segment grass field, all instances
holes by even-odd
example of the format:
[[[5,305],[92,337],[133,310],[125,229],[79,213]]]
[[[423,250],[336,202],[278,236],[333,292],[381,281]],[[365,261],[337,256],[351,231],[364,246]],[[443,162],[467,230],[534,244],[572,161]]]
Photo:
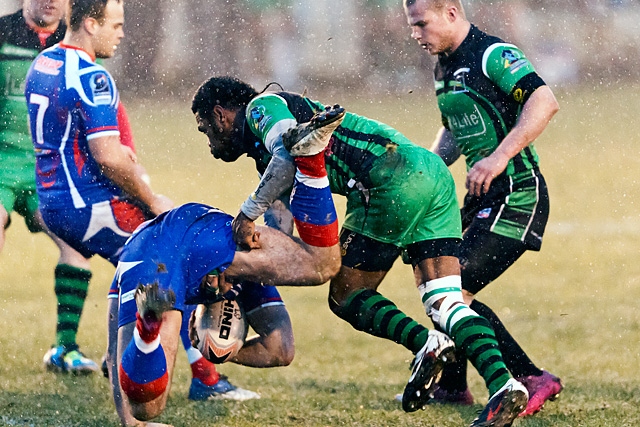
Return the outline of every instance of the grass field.
[[[640,422],[640,316],[637,310],[640,298],[640,220],[638,210],[640,188],[637,113],[640,109],[640,85],[557,92],[562,110],[537,144],[552,199],[552,213],[541,253],[529,253],[478,298],[493,307],[537,364],[562,377],[566,386],[561,398],[533,417],[517,421],[516,426],[637,426]],[[471,368],[471,388],[478,404],[471,408],[437,407],[406,415],[392,396],[401,391],[409,374],[410,353],[395,344],[361,334],[331,314],[326,304],[327,285],[313,289],[280,289],[291,314],[295,332],[297,353],[293,364],[286,368],[257,370],[228,364],[219,368],[237,384],[262,393],[262,400],[246,402],[189,402],[186,397],[190,376],[185,355],[180,352],[171,395],[166,411],[157,421],[183,426],[467,426],[488,399],[483,384]],[[30,235],[20,218],[14,215],[4,252],[0,256],[0,426],[117,426],[107,380],[97,375],[86,377],[61,376],[43,371],[41,359],[54,338],[55,322],[53,271],[57,256],[54,245],[43,235]],[[141,159],[151,175],[154,188],[179,202],[203,201],[233,213],[258,181],[249,159],[231,166],[211,159],[205,138],[197,133],[187,102],[137,104],[127,100]],[[391,124],[418,143],[428,146],[437,128],[439,119],[432,94],[407,93],[397,99],[372,102],[341,96],[323,100],[328,103],[339,102],[350,109]],[[94,276],[78,336],[85,354],[99,361],[105,347],[105,297],[114,268],[100,258],[92,261]],[[409,267],[397,264],[380,289],[408,313],[430,324],[422,311]],[[463,167],[457,164],[453,172],[462,188]]]

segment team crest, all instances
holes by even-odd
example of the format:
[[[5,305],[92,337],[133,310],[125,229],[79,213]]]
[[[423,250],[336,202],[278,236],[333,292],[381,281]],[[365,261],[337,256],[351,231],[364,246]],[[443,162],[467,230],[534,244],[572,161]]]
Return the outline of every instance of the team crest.
[[[93,75],[90,82],[94,102],[97,104],[109,104],[111,101],[111,89],[109,83],[108,76],[104,73],[100,72]]]
[[[510,68],[510,73],[514,73],[521,68],[526,65],[528,61],[517,52],[509,49],[502,51],[501,57],[503,62],[504,68]]]
[[[461,68],[457,70],[453,74],[455,81],[451,83],[453,85],[453,89],[452,93],[465,93],[469,91],[467,87],[467,78],[470,68]]]
[[[263,132],[267,124],[271,121],[272,115],[265,116],[265,107],[261,105],[257,105],[259,106],[253,107],[250,111],[250,116],[253,122],[254,128],[260,132]]]

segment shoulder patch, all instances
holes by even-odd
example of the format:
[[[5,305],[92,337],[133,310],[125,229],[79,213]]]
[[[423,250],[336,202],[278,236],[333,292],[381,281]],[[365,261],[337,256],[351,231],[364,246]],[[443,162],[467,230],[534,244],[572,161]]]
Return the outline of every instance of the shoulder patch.
[[[509,70],[512,74],[522,67],[526,65],[528,61],[523,56],[518,50],[507,49],[502,52],[501,57],[502,63],[504,68],[509,68]]]
[[[250,116],[253,123],[254,129],[260,131],[258,132],[263,132],[266,126],[271,119],[271,115],[265,115],[265,107],[262,105],[257,105],[250,110]]]
[[[109,80],[106,74],[107,73],[99,72],[91,76],[90,84],[94,102],[97,104],[110,104],[112,98],[111,89],[109,84]]]

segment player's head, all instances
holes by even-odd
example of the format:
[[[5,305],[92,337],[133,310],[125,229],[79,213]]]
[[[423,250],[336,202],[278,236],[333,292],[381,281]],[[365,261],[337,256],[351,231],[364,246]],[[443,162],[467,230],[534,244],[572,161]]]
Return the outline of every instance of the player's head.
[[[411,28],[411,37],[417,40],[421,47],[433,55],[442,54],[448,54],[454,51],[464,39],[469,29],[469,24],[466,18],[464,10],[460,0],[403,0],[404,8],[408,23]]]
[[[199,131],[205,134],[209,140],[210,151],[214,157],[227,162],[236,161],[245,151],[241,137],[244,127],[244,109],[252,99],[257,95],[257,91],[250,85],[236,78],[228,76],[211,77],[197,89],[192,101],[192,111],[195,115]]]
[[[23,15],[29,24],[42,28],[55,30],[65,15],[67,4],[67,0],[23,0]]]
[[[117,47],[124,35],[123,29],[124,21],[124,17],[123,0],[70,0],[69,27],[72,33],[85,32],[89,40],[97,58],[108,58],[113,56]]]

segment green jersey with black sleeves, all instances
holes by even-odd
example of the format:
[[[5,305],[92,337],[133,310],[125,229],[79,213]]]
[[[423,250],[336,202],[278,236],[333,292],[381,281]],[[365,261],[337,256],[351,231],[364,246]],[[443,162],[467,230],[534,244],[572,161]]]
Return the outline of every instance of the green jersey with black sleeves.
[[[460,46],[450,56],[440,55],[435,68],[435,85],[437,98],[444,126],[451,131],[470,169],[479,160],[488,156],[493,152],[511,129],[515,126],[523,105],[533,91],[545,84],[535,71],[533,66],[520,49],[493,36],[488,35],[472,25],[468,35]],[[510,161],[506,169],[506,174],[510,176],[538,167],[538,156],[532,143]]]
[[[341,124],[334,132],[325,152],[325,162],[332,193],[347,196],[347,208],[342,227],[381,242],[391,244],[403,248],[417,242],[440,239],[459,239],[461,235],[460,218],[453,179],[445,164],[438,156],[414,144],[398,131],[378,121],[347,112]],[[315,112],[323,110],[324,105],[297,94],[286,92],[261,94],[250,102],[246,109],[246,126],[244,136],[244,146],[248,155],[254,159],[263,176],[258,188],[241,208],[245,212],[245,208],[255,217],[260,208],[269,205],[282,192],[270,187],[277,183],[284,184],[282,176],[293,176],[283,170],[295,167],[292,162],[281,161],[289,154],[284,152],[281,135],[296,124],[308,122]],[[276,160],[278,165],[277,170],[272,166]]]

